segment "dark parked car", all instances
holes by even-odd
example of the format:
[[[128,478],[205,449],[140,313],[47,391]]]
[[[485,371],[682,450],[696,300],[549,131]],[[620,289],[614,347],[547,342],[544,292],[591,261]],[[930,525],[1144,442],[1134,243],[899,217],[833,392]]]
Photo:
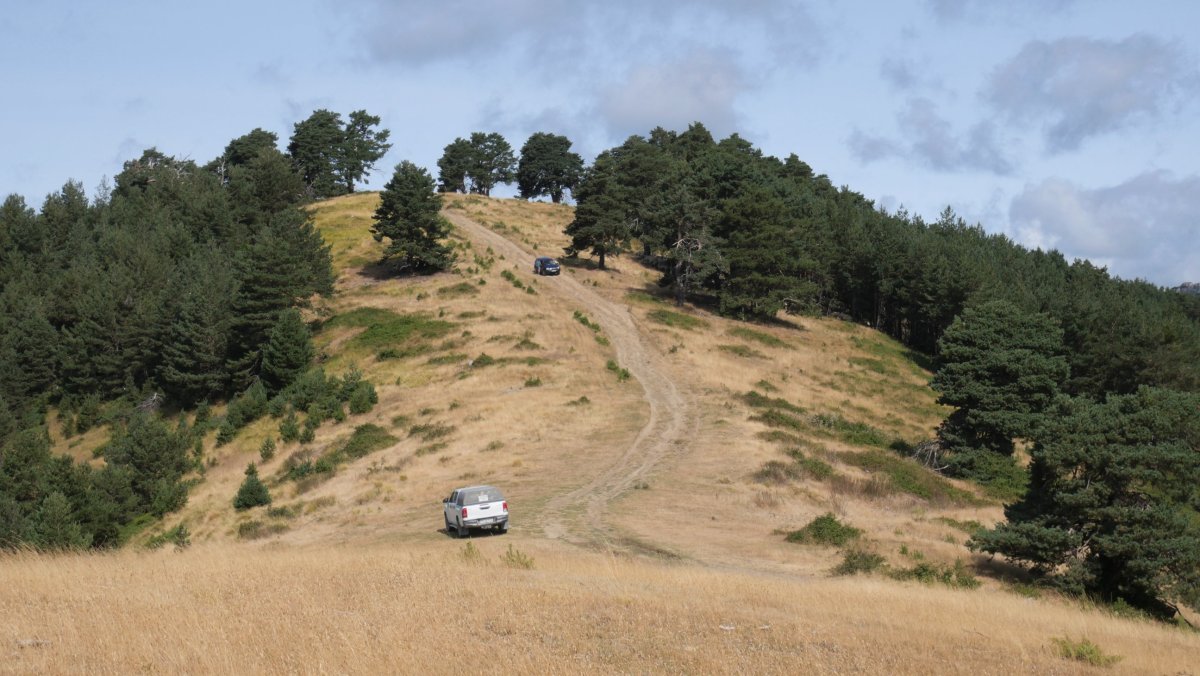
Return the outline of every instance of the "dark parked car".
[[[536,258],[533,264],[533,273],[539,275],[560,275],[560,265],[555,259],[545,256]]]

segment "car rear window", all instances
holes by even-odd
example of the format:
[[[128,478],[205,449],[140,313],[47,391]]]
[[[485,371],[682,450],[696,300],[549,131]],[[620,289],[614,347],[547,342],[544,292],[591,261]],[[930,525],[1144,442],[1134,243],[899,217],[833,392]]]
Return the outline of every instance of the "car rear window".
[[[494,488],[478,489],[465,491],[462,497],[462,505],[472,505],[496,501],[501,501],[504,499],[500,491]]]

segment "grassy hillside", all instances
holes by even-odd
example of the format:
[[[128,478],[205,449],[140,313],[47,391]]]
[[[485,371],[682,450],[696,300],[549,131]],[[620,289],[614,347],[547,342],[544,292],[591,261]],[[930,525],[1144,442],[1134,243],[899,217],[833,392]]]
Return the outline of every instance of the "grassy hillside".
[[[7,591],[0,592],[0,641],[38,640],[0,671],[126,670],[267,671],[450,671],[488,659],[508,671],[578,671],[585,664],[615,671],[846,670],[875,672],[1072,672],[1085,664],[1061,657],[1054,639],[1089,640],[1122,657],[1117,671],[1183,673],[1200,648],[1197,635],[1045,597],[1034,600],[1001,565],[972,556],[963,544],[972,530],[1002,519],[1002,506],[970,485],[948,481],[905,459],[902,449],[930,436],[946,412],[936,405],[923,360],[874,330],[832,319],[786,318],[763,326],[730,321],[697,307],[677,307],[658,293],[656,273],[625,257],[599,272],[587,259],[567,262],[561,278],[535,278],[527,265],[534,255],[560,255],[570,207],[472,196],[447,196],[458,263],[449,274],[393,279],[375,266],[381,248],[368,233],[378,194],[357,194],[317,204],[312,211],[334,255],[338,292],[313,310],[320,363],[332,375],[357,367],[376,385],[380,402],[371,412],[320,427],[311,445],[283,444],[258,471],[274,498],[273,506],[236,513],[231,501],[265,437],[278,437],[278,420],[260,419],[226,446],[205,445],[206,470],[185,508],[141,540],[185,523],[193,546],[180,556],[143,552],[55,557],[20,554],[0,560]],[[457,542],[442,533],[440,498],[466,482],[503,485],[513,514],[510,535]],[[825,514],[858,532],[841,547],[789,536]],[[352,441],[368,451],[327,474],[289,479],[288,467],[343,451]],[[112,631],[127,626],[161,627],[170,650]],[[830,577],[830,570],[849,561],[876,568],[870,576]],[[450,650],[446,633],[479,635],[480,643]],[[91,457],[76,441],[58,451]]]

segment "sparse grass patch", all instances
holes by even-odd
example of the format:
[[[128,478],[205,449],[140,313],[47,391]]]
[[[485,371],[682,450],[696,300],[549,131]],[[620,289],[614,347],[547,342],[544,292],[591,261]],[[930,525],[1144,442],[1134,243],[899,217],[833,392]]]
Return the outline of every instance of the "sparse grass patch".
[[[765,359],[766,355],[745,345],[737,344],[721,344],[717,346],[719,350],[730,353],[743,358],[748,358]]]
[[[647,318],[654,322],[674,328],[689,330],[706,328],[710,325],[705,320],[681,313],[664,309],[657,309],[647,313]]]
[[[859,538],[862,534],[862,530],[840,522],[831,512],[818,517],[802,528],[788,533],[786,540],[791,543],[824,545],[840,547],[851,541]]]
[[[402,315],[378,308],[360,307],[329,319],[321,326],[321,330],[343,327],[361,327],[365,330],[349,341],[348,346],[377,352],[391,350],[397,355],[403,356],[419,346],[410,345],[405,349],[395,347],[407,343],[444,337],[455,327],[452,323],[420,314]]]
[[[743,395],[743,401],[753,408],[775,408],[803,414],[807,411],[802,407],[793,404],[781,398],[772,398],[764,396],[754,391],[750,391]]]
[[[468,355],[460,353],[451,353],[453,354],[441,355],[430,358],[426,363],[434,366],[460,363],[468,359]]]
[[[767,380],[763,379],[755,383],[755,386],[765,392],[775,392],[779,389],[776,387]]]
[[[430,441],[447,436],[455,431],[456,427],[437,422],[432,423],[413,425],[408,432],[410,437],[416,436],[425,441]]]
[[[396,428],[401,428],[406,427],[410,424],[411,420],[408,416],[398,415],[393,417],[391,421],[391,425]]]
[[[860,357],[852,357],[847,360],[851,364],[872,372],[883,375],[893,374],[894,372],[887,364],[880,360]]]
[[[911,460],[898,457],[882,451],[873,450],[862,452],[843,453],[839,457],[843,462],[889,478],[890,483],[898,489],[936,504],[978,504],[978,500],[971,494],[954,486],[947,480]]]
[[[973,520],[962,521],[947,517],[937,517],[935,520],[970,535],[972,535],[985,528],[979,521]]]
[[[751,340],[770,347],[783,348],[790,348],[791,346],[785,341],[770,334],[745,327],[740,326],[731,328],[727,331],[728,335],[738,337],[747,340]]]
[[[279,522],[267,524],[257,520],[250,520],[239,524],[237,530],[237,537],[240,539],[250,540],[259,539],[287,531],[290,528],[285,524]]]
[[[418,448],[413,454],[417,457],[422,457],[436,454],[448,447],[448,442],[437,442],[431,444],[425,445]]]
[[[501,449],[505,446],[504,442],[497,440],[493,440],[487,444],[483,450],[487,452],[497,451]]]
[[[442,287],[437,290],[437,295],[446,298],[454,298],[468,296],[478,295],[479,291],[476,285],[464,281],[456,284]]]
[[[571,401],[566,404],[569,406],[580,406],[587,405],[591,403],[587,396],[580,396],[579,398]]]
[[[466,563],[474,565],[484,564],[485,561],[481,552],[476,548],[472,542],[467,542],[462,551],[461,557]]]

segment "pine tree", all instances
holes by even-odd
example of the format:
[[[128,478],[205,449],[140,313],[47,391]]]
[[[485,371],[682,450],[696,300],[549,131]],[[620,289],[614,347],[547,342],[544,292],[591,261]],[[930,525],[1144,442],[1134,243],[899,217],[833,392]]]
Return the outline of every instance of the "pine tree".
[[[278,392],[288,385],[309,366],[314,354],[310,331],[297,310],[289,309],[281,313],[270,333],[268,341],[263,350],[261,375],[270,392]]]
[[[951,472],[986,480],[990,477],[980,475],[996,469],[994,459],[979,456],[978,452],[1010,456],[1014,449],[1014,438],[1033,438],[1067,375],[1067,365],[1062,353],[1062,330],[1046,315],[1026,313],[1007,301],[993,301],[968,309],[952,323],[939,342],[940,364],[931,384],[940,394],[938,403],[957,408],[938,429],[939,438],[950,453]]]
[[[449,233],[449,225],[440,217],[441,196],[434,192],[433,180],[425,170],[408,161],[404,161],[397,165],[393,176],[384,189],[371,231],[376,241],[390,240],[384,254],[384,261],[400,272],[430,273],[447,269],[453,262],[453,251],[441,242]]]
[[[1112,395],[1102,405],[1083,398],[1061,400],[1038,431],[1031,455],[1031,482],[1025,498],[1005,509],[1007,521],[972,538],[971,548],[1008,557],[1076,591],[1094,593],[1109,601],[1118,599],[1158,614],[1171,615],[1170,602],[1182,601],[1200,609],[1200,529],[1195,510],[1200,501],[1200,415],[1200,395],[1144,387],[1132,395]]]
[[[40,548],[53,550],[62,549],[84,549],[91,545],[91,537],[84,532],[78,520],[74,517],[72,505],[63,493],[55,491],[49,494],[43,502],[34,520],[34,541]]]
[[[240,486],[233,503],[236,510],[241,511],[259,506],[268,505],[272,502],[268,489],[259,479],[256,466],[251,462],[245,471],[246,477]]]
[[[381,119],[377,116],[372,116],[364,110],[351,111],[344,133],[344,138],[337,166],[339,176],[344,183],[348,192],[353,193],[355,189],[355,182],[363,179],[378,160],[392,147],[387,141],[391,132],[386,129],[376,131],[372,128],[380,125]]]

